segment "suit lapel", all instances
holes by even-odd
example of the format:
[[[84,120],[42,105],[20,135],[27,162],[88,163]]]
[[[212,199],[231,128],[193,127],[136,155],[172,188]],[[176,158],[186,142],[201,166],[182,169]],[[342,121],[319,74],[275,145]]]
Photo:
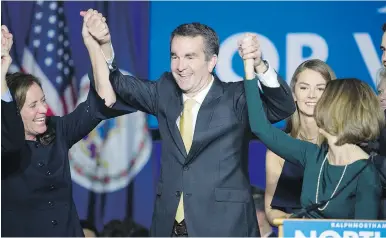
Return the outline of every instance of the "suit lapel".
[[[185,147],[179,130],[176,123],[177,119],[180,115],[183,109],[182,94],[180,90],[176,90],[174,94],[170,97],[166,111],[166,119],[169,130],[172,138],[178,149],[182,155],[184,157],[178,157],[179,163],[184,164],[185,163],[185,159],[187,155]]]
[[[197,116],[194,135],[192,145],[186,160],[185,163],[188,163],[196,157],[200,151],[203,145],[204,139],[203,134],[207,131],[214,112],[215,106],[218,102],[223,93],[223,89],[222,82],[215,76],[213,84],[207,95],[204,100],[200,108]]]

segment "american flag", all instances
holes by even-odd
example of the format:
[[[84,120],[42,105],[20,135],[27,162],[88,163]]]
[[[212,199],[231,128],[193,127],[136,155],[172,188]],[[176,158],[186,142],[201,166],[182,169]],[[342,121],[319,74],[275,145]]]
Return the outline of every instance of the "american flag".
[[[74,77],[74,63],[72,58],[68,34],[68,30],[64,13],[63,1],[37,1],[34,6],[34,12],[26,47],[24,49],[22,61],[22,70],[26,72],[34,75],[40,79],[44,90],[49,108],[49,115],[53,115],[62,116],[73,110],[76,100]]]

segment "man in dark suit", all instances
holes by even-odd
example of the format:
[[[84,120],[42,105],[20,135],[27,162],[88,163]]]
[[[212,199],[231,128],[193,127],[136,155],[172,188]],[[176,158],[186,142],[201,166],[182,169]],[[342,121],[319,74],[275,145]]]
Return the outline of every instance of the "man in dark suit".
[[[383,33],[381,44],[382,56],[382,64],[386,69],[386,23],[384,23],[382,27]]]
[[[382,206],[381,219],[386,219],[386,199],[385,195],[386,185],[386,127],[381,130],[381,133],[379,139],[379,154],[382,156],[377,156],[375,162],[378,166],[377,167],[381,174],[381,179],[383,183],[383,194]],[[386,23],[382,26],[383,34],[381,43],[382,57],[383,72],[381,71],[379,75],[379,79],[377,83],[378,94],[381,104],[383,110],[385,110],[385,117],[386,115],[386,58]]]
[[[128,104],[137,109],[156,116],[158,120],[162,143],[161,173],[156,190],[156,198],[151,229],[151,236],[259,236],[259,232],[248,173],[248,150],[251,133],[248,122],[248,115],[243,82],[231,83],[224,83],[213,73],[219,52],[219,40],[217,34],[209,27],[200,23],[184,24],[176,28],[171,35],[170,53],[171,59],[171,72],[166,72],[156,81],[141,80],[132,76],[122,75],[112,60],[113,52],[107,26],[104,19],[95,11],[93,24],[88,25],[90,34],[99,42],[110,69],[110,79],[117,94]],[[243,59],[254,59],[255,70],[260,78],[260,82],[263,93],[262,98],[268,119],[272,122],[277,122],[290,116],[296,108],[289,87],[261,57],[261,52],[255,35],[248,35],[239,42],[239,52]]]
[[[381,71],[378,75],[377,85],[378,93],[378,97],[379,97],[382,109],[385,110],[385,117],[386,115],[386,90],[385,92],[386,86],[386,23],[382,26],[383,34],[380,49],[381,47],[382,53],[382,59],[383,71]],[[384,128],[381,132],[380,138],[379,142],[380,142],[379,151],[381,155],[386,156],[386,128]]]

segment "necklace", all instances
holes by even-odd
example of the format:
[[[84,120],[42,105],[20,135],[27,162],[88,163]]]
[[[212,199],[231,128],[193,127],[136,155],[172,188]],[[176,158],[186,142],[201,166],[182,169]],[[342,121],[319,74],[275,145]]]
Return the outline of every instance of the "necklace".
[[[327,153],[322,163],[319,174],[317,184],[316,195],[315,199],[316,203],[318,203],[319,187],[320,183],[321,173],[323,169],[324,164],[326,161],[328,157],[328,153]],[[337,185],[332,194],[330,197],[330,200],[333,197],[337,190],[343,178],[347,168],[347,165],[345,165],[344,170]],[[328,201],[323,208],[318,208],[319,211],[325,210],[328,205],[330,201]]]
[[[308,141],[312,141],[317,140],[317,137],[312,138],[308,138],[302,135],[302,133],[299,133],[299,137],[303,140]]]

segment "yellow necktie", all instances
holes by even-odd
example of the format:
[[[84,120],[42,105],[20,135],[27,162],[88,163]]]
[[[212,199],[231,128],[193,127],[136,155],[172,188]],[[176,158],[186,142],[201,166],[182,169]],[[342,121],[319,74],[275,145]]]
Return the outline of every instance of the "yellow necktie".
[[[187,99],[184,104],[184,108],[182,114],[180,118],[180,133],[186,149],[187,154],[188,154],[192,144],[193,138],[193,115],[192,110],[196,102],[194,99]],[[184,221],[184,214],[183,197],[183,193],[181,193],[181,196],[179,204],[177,210],[176,214],[175,219],[178,223],[182,222],[183,219]]]

